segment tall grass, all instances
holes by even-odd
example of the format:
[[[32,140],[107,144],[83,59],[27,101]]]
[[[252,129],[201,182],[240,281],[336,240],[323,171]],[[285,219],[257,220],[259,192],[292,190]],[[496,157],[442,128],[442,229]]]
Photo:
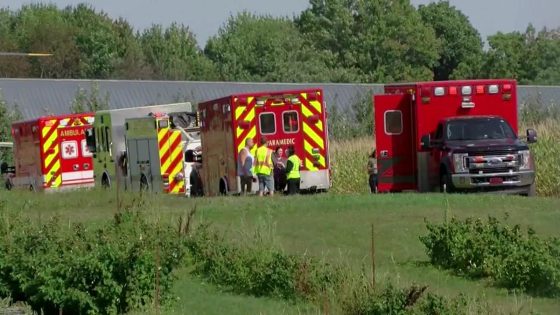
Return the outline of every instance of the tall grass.
[[[331,150],[333,174],[333,191],[339,193],[359,193],[368,191],[367,174],[366,166],[368,157],[375,145],[375,140],[373,136],[371,137],[361,137],[348,140],[332,141],[330,146]],[[541,196],[551,196],[560,197],[560,119],[549,118],[551,119],[538,120],[536,119],[521,124],[520,133],[521,136],[526,128],[534,128],[538,134],[538,143],[530,145],[534,155],[535,159],[537,174],[537,193]]]

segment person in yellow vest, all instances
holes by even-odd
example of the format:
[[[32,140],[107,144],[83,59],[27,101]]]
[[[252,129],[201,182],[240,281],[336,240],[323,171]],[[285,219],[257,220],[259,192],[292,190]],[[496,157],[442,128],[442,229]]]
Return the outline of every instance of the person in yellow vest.
[[[286,172],[287,176],[288,194],[289,195],[299,194],[300,186],[300,178],[301,180],[300,171],[300,167],[301,161],[296,154],[294,146],[290,146],[288,150],[289,152],[289,157],[287,161]]]
[[[268,190],[270,196],[273,196],[274,192],[274,183],[272,173],[273,168],[272,157],[272,150],[268,148],[267,144],[267,140],[265,136],[261,137],[259,142],[261,146],[256,150],[255,159],[255,164],[254,171],[257,175],[259,183],[259,196],[263,196],[265,191]]]

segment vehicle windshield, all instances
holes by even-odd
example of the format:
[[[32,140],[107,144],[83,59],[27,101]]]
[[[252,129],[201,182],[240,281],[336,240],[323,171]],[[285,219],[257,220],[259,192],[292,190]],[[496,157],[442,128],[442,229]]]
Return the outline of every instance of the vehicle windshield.
[[[470,118],[468,119],[460,119],[448,121],[446,127],[446,135],[445,133],[446,140],[454,141],[471,140],[500,139],[515,139],[516,137],[510,125],[505,120],[498,118]]]

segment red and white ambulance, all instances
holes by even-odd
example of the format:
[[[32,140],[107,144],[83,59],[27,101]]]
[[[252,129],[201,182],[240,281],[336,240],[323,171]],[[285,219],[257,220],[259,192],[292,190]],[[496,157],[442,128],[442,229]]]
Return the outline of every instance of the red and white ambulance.
[[[15,170],[15,176],[11,178],[11,186],[15,188],[23,188],[35,191],[48,191],[66,188],[93,187],[94,183],[92,154],[86,146],[85,130],[93,124],[94,116],[90,113],[55,116],[44,116],[36,119],[12,123],[12,130]]]
[[[536,141],[536,132],[531,129],[527,130],[526,143],[518,138],[518,111],[516,82],[512,80],[466,80],[464,81],[426,82],[385,85],[385,94],[374,96],[376,151],[378,163],[378,192],[416,191],[496,191],[531,195],[535,195],[535,168],[528,144]]]

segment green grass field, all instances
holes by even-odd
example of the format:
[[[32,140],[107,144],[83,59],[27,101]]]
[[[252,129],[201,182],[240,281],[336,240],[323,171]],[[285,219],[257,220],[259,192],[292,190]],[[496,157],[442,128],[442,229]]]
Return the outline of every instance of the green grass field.
[[[463,218],[469,216],[484,217],[491,215],[502,219],[508,214],[508,223],[533,227],[540,236],[560,236],[560,198],[527,198],[511,196],[487,195],[400,194],[388,195],[351,194],[339,195],[330,193],[321,195],[259,199],[255,197],[235,197],[190,199],[162,196],[148,196],[143,199],[148,217],[172,224],[196,205],[195,223],[211,223],[213,227],[223,232],[228,238],[242,240],[253,235],[256,231],[289,253],[310,255],[326,260],[347,265],[357,272],[371,270],[371,223],[374,227],[376,250],[376,275],[378,282],[385,283],[389,281],[404,286],[414,283],[428,285],[430,291],[450,296],[464,293],[471,297],[481,297],[504,313],[528,313],[533,310],[545,314],[557,314],[560,309],[560,300],[510,294],[505,290],[496,288],[483,281],[469,280],[432,267],[418,238],[426,233],[424,219],[441,222],[446,214]],[[275,314],[318,313],[317,309],[310,305],[293,305],[287,301],[240,296],[209,284],[181,269],[174,291],[178,298],[174,304],[166,308],[164,313],[173,314],[193,313],[198,314]],[[45,195],[20,192],[3,193],[0,199],[7,199],[9,209],[20,211],[40,221],[54,215],[62,217],[65,222],[84,222],[92,225],[110,218],[118,210],[114,195],[99,191],[49,194]],[[121,197],[125,205],[138,196],[125,195]]]

